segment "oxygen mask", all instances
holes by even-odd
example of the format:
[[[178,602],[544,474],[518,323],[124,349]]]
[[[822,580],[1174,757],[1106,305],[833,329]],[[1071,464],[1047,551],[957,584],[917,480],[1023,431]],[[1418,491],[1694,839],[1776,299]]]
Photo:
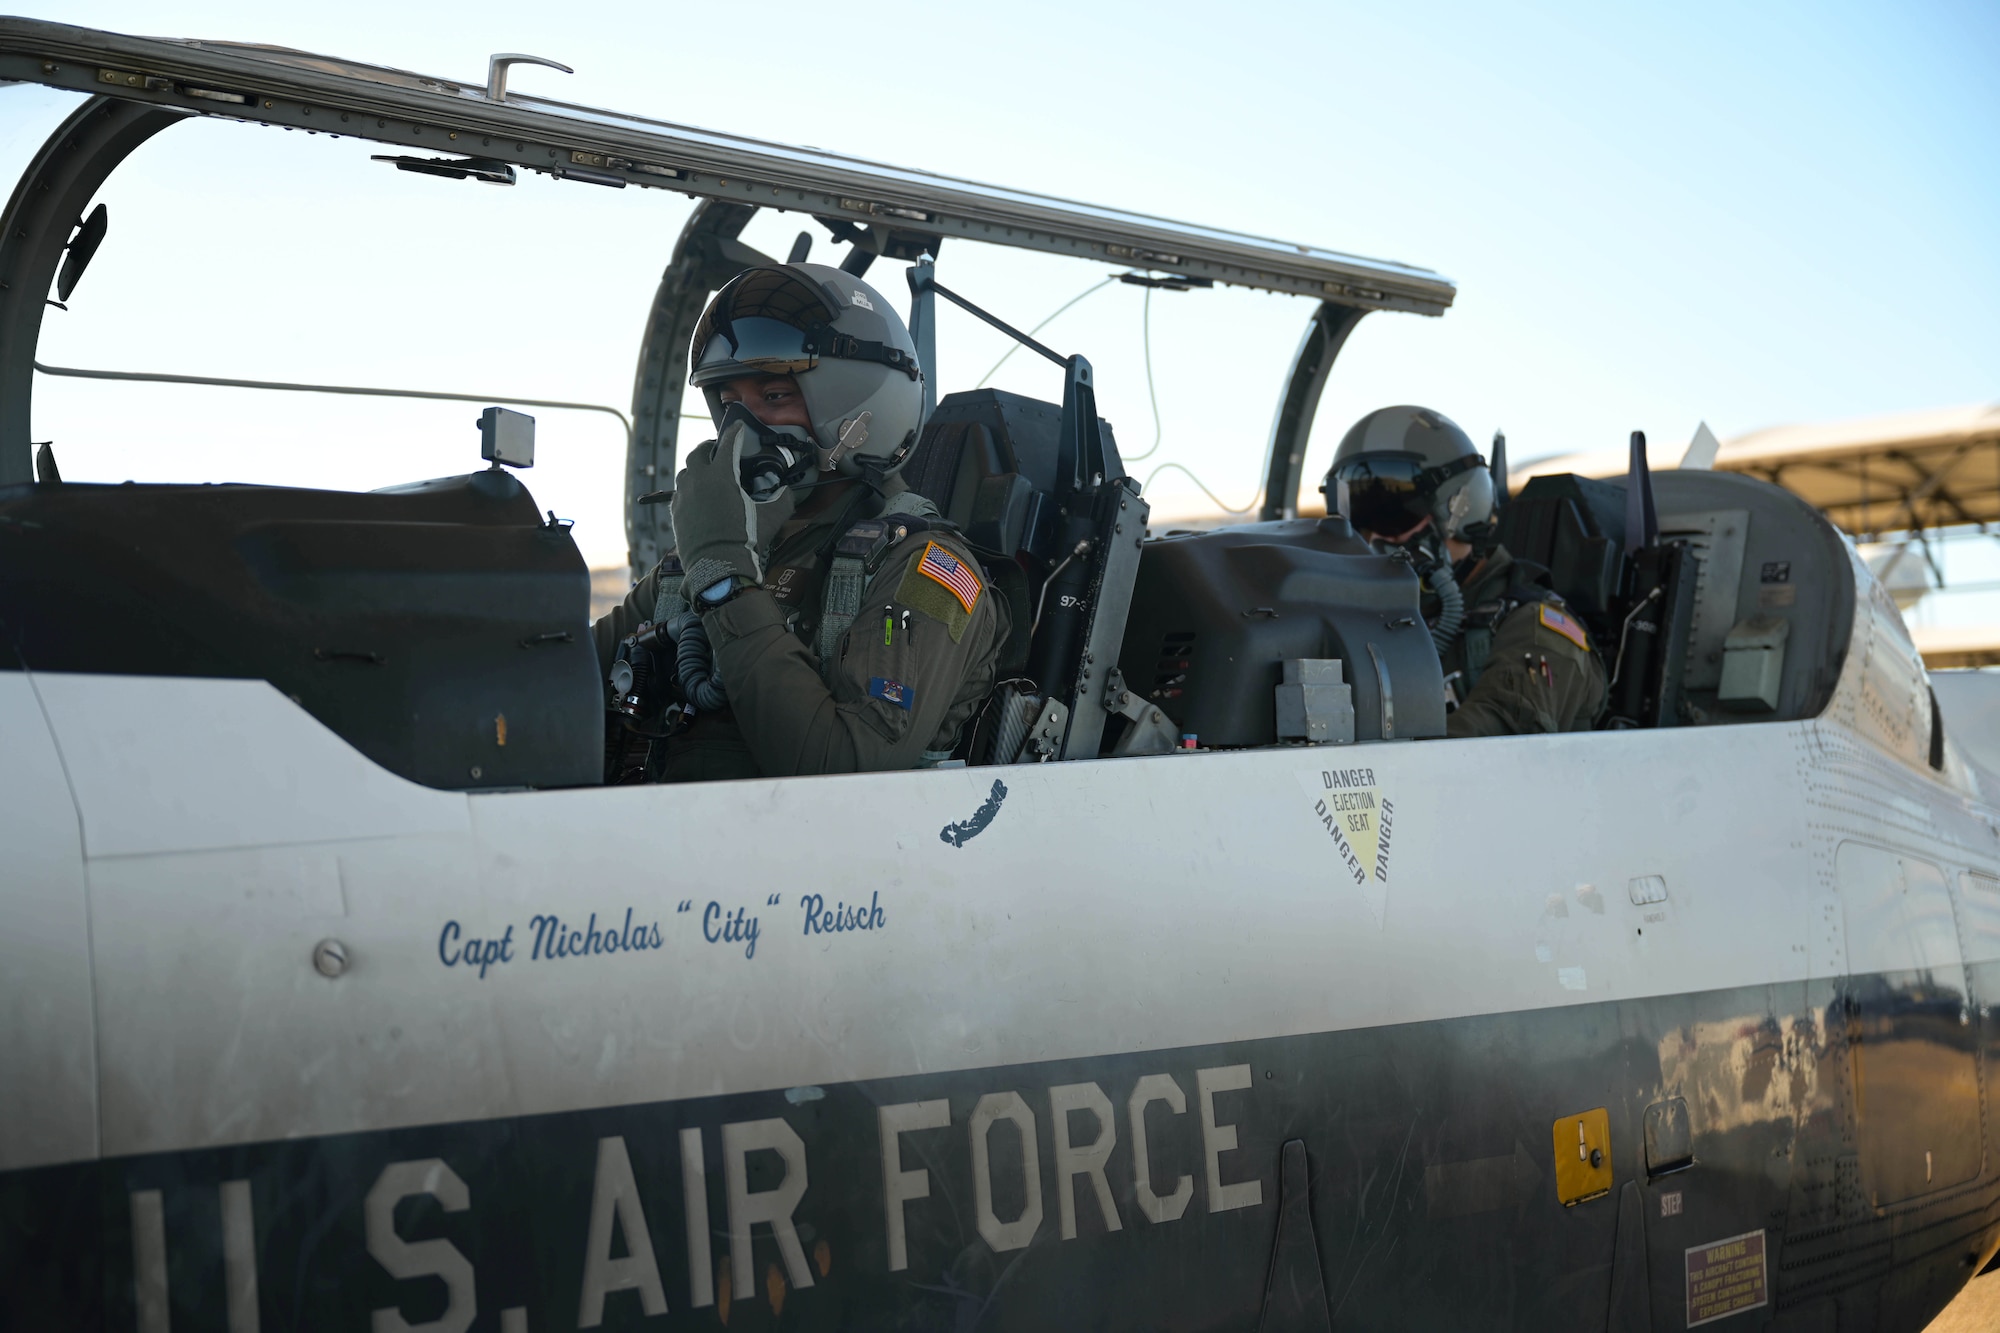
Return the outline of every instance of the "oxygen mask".
[[[1408,562],[1434,602],[1434,608],[1428,611],[1427,622],[1435,645],[1441,656],[1450,652],[1464,632],[1465,612],[1463,592],[1457,582],[1449,554],[1433,523],[1425,523],[1418,532],[1407,534],[1397,541],[1371,536],[1370,544],[1377,552]]]
[[[1389,538],[1374,532],[1366,533],[1369,544],[1377,553],[1401,559],[1411,564],[1420,577],[1427,576],[1440,565],[1449,568],[1451,562],[1434,524],[1425,522],[1416,531],[1406,533],[1397,538]]]
[[[756,448],[745,452],[741,458],[739,479],[743,489],[753,500],[762,503],[773,499],[784,490],[806,485],[818,469],[818,449],[802,427],[765,425],[741,403],[730,403],[724,409],[718,425],[718,435],[726,435],[733,425],[741,425],[757,442]]]

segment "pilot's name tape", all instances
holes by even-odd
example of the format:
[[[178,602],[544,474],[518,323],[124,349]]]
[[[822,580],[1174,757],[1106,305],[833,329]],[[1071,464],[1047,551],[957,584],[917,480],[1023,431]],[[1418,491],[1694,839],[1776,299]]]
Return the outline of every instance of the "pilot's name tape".
[[[627,907],[621,929],[599,929],[595,912],[583,926],[572,928],[554,915],[536,914],[528,923],[534,938],[528,958],[537,961],[654,950],[662,947],[663,939],[657,923],[633,924],[633,909]],[[509,924],[497,939],[465,936],[459,922],[453,919],[442,926],[437,944],[440,961],[447,967],[476,967],[482,980],[490,967],[514,961],[514,925]]]
[[[491,968],[517,961],[517,944],[527,945],[527,962],[596,958],[661,950],[667,941],[658,920],[634,922],[634,908],[626,907],[621,925],[600,927],[595,911],[581,922],[542,912],[531,917],[521,940],[516,939],[516,926],[509,923],[499,935],[471,936],[457,919],[444,922],[437,940],[437,955],[443,967],[473,969],[483,981]],[[888,926],[888,914],[875,892],[866,905],[827,900],[823,894],[806,894],[799,900],[802,936],[881,931]],[[762,921],[746,906],[726,907],[717,901],[709,901],[699,915],[699,930],[706,943],[740,946],[746,959],[755,959]],[[676,914],[693,915],[693,900],[682,900]],[[766,897],[765,907],[782,907],[782,894]]]

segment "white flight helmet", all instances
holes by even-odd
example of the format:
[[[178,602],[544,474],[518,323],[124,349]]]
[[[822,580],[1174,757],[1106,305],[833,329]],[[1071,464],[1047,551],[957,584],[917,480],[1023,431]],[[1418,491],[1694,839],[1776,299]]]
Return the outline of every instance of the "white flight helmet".
[[[1385,538],[1405,533],[1429,517],[1436,537],[1477,543],[1495,513],[1495,488],[1487,462],[1464,431],[1443,415],[1421,406],[1401,405],[1375,410],[1357,421],[1341,441],[1322,486],[1330,512],[1342,513],[1357,529]]]
[[[915,445],[923,416],[923,380],[912,338],[895,308],[868,283],[831,266],[801,263],[749,269],[737,275],[716,294],[697,323],[690,350],[690,384],[703,390],[718,430],[723,420],[720,386],[736,378],[791,374],[799,385],[811,423],[810,440],[821,472],[879,480],[899,468]],[[797,433],[796,427],[776,427],[776,433]]]

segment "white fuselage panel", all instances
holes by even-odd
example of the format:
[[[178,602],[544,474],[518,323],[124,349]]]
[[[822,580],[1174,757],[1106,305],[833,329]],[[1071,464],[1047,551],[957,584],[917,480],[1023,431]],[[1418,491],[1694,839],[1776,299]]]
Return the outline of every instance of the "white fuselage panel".
[[[1842,968],[1823,847],[1834,831],[1939,857],[1947,871],[1996,870],[1991,829],[1959,792],[1820,723],[1181,755],[1054,765],[549,792],[460,795],[416,787],[375,768],[268,686],[232,681],[38,676],[83,814],[103,1103],[101,1153],[130,1154],[1224,1042],[1799,980]],[[335,941],[348,966],[334,979],[314,969],[319,943]],[[179,741],[133,740],[132,717],[158,717]]]

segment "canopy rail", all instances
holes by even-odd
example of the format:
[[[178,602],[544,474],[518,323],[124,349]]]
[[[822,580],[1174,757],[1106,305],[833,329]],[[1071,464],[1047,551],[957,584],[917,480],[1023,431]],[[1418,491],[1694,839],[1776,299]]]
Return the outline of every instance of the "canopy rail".
[[[48,365],[38,361],[33,364],[36,372],[54,377],[117,381],[175,384],[212,387],[442,401],[455,401],[601,413],[616,418],[624,431],[628,450],[634,438],[633,422],[620,409],[606,405],[574,401],[539,399],[504,393],[480,394],[381,387],[283,382],[151,372],[117,371]]]
[[[1420,267],[921,171],[820,150],[512,93],[502,102],[487,97],[481,80],[438,78],[324,55],[219,42],[162,40],[19,18],[0,18],[0,77],[115,96],[134,103],[493,161],[598,186],[655,188],[758,207],[774,207],[867,229],[886,246],[897,232],[980,241],[1366,307],[1440,315],[1456,296],[1451,281]]]

